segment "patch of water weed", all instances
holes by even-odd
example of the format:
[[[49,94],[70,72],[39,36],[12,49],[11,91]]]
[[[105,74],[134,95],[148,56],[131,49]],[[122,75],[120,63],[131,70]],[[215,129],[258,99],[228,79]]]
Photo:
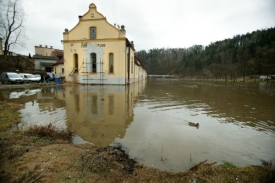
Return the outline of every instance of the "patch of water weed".
[[[237,167],[232,163],[230,162],[224,162],[221,166],[221,167],[230,169],[235,168]]]
[[[59,131],[51,124],[50,124],[46,126],[34,126],[27,130],[26,133],[33,136],[37,136],[41,138],[49,138],[53,140],[55,139],[70,140],[71,140],[72,136],[72,132],[70,131]]]
[[[262,164],[262,165],[268,167],[272,167],[272,161],[267,161],[262,159],[260,160]]]

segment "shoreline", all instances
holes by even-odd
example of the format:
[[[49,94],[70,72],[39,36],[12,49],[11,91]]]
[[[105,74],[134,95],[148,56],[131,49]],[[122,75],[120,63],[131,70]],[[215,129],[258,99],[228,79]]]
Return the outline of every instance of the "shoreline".
[[[265,81],[258,79],[254,79],[246,78],[245,82],[244,82],[242,78],[235,79],[237,80],[235,81],[231,80],[217,79],[196,78],[194,77],[186,77],[184,78],[149,78],[152,79],[156,79],[175,80],[180,80],[199,81],[211,81],[220,82],[237,83],[241,83],[239,82],[247,83],[257,83],[262,82],[271,83],[275,83],[275,80],[265,80]],[[45,83],[33,83],[15,84],[1,84],[0,82],[0,89],[4,89],[19,88],[29,88],[33,87],[42,86],[40,87],[46,86],[67,85],[83,85],[79,83],[63,82],[59,83],[51,82],[47,83],[43,82]],[[149,79],[148,77],[147,79]]]
[[[88,143],[79,145],[71,143],[70,138],[71,132],[57,132],[51,125],[44,127],[34,127],[26,131],[11,131],[10,127],[20,122],[20,116],[18,116],[18,110],[21,106],[12,103],[0,102],[0,108],[1,119],[10,124],[0,128],[0,154],[1,158],[0,163],[0,169],[1,173],[0,178],[0,182],[82,182],[89,182],[92,180],[96,182],[191,182],[230,182],[234,181],[241,182],[271,182],[275,180],[275,169],[269,165],[257,166],[237,167],[229,162],[219,165],[217,163],[204,161],[183,172],[175,173],[160,170],[150,167],[146,167],[130,158],[120,147],[110,147],[100,148]]]

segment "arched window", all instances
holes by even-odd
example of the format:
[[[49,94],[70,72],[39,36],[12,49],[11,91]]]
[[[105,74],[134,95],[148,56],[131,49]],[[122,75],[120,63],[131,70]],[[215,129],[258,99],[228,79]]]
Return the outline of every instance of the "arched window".
[[[90,39],[96,39],[96,28],[95,27],[91,27],[90,30]]]
[[[78,72],[78,54],[74,54],[74,67],[76,72]]]
[[[91,67],[92,73],[96,73],[97,71],[97,66],[96,62],[97,64],[96,59],[96,53],[91,53],[90,55],[91,63]]]
[[[114,60],[113,53],[110,53],[109,56],[109,73],[114,73]]]

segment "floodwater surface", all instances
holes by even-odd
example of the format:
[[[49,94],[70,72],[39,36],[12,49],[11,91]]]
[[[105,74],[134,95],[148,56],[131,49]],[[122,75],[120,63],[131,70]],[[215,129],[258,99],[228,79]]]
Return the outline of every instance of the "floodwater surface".
[[[25,106],[21,111],[22,121],[18,127],[24,129],[34,125],[47,125],[51,123],[58,129],[64,130],[68,129],[74,132],[73,143],[89,142],[101,147],[119,143],[130,156],[144,165],[175,172],[184,171],[204,160],[217,163],[230,162],[238,166],[257,165],[261,164],[261,159],[275,163],[275,84],[263,82],[257,83],[227,83],[208,81],[190,81],[167,79],[154,79],[125,86],[103,86],[83,85],[46,87],[34,89],[1,90],[1,99],[15,102]],[[193,126],[189,123],[199,123],[199,126]]]

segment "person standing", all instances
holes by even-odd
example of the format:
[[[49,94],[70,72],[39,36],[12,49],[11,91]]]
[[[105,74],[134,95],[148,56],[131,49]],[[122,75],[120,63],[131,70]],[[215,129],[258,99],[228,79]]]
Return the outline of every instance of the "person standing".
[[[48,75],[50,74],[46,74],[45,79],[48,84],[49,82],[50,76]]]
[[[40,74],[41,78],[41,83],[45,82],[44,81],[44,75],[42,74]]]

